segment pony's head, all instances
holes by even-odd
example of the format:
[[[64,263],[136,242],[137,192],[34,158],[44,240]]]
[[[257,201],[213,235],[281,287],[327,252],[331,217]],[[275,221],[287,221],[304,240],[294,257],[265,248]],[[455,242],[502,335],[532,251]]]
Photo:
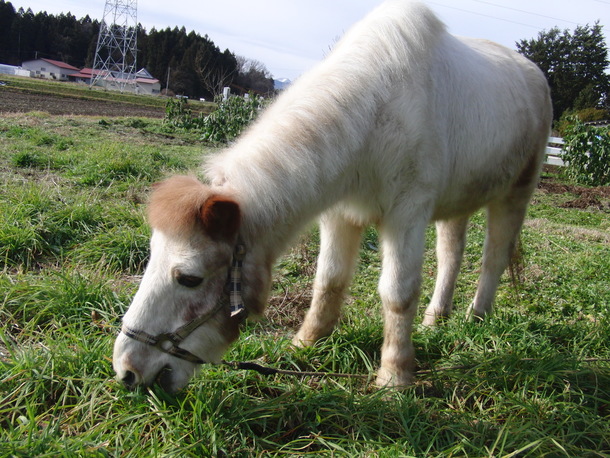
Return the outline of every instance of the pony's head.
[[[234,298],[230,289],[238,289],[244,247],[238,243],[241,215],[239,204],[230,197],[218,194],[192,177],[174,177],[154,187],[149,208],[149,221],[153,229],[150,259],[139,288],[123,320],[123,325],[114,347],[113,364],[118,379],[130,388],[157,382],[167,391],[174,392],[184,387],[200,364],[205,362],[218,363],[229,344],[237,338],[243,313],[235,302],[242,298],[238,291],[233,291]],[[238,310],[230,310],[233,304]]]

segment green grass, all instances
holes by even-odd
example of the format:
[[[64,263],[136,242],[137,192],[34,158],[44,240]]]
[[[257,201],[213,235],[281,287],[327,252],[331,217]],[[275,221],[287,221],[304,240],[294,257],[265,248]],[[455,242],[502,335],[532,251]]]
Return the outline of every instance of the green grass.
[[[465,321],[464,312],[475,291],[485,224],[483,213],[474,215],[455,299],[456,314],[443,325],[433,330],[417,327],[414,339],[420,373],[414,386],[401,392],[378,390],[362,379],[270,377],[207,365],[179,396],[169,396],[155,388],[128,393],[114,379],[111,363],[112,345],[122,316],[134,293],[148,255],[149,230],[144,220],[146,198],[151,184],[171,173],[195,172],[206,150],[192,134],[166,130],[159,120],[120,118],[53,117],[39,114],[0,116],[0,456],[463,456],[610,456],[610,218],[607,210],[560,208],[575,196],[537,192],[522,237],[523,263],[517,271],[520,281],[513,284],[508,274],[503,277],[494,314],[483,325]],[[248,323],[226,359],[253,360],[281,368],[368,374],[372,378],[379,361],[382,326],[376,287],[380,269],[377,233],[371,228],[365,235],[358,269],[338,330],[313,348],[295,350],[288,344],[307,307],[318,244],[317,230],[309,231],[279,263],[267,317],[259,323]],[[421,303],[431,300],[435,268],[433,230],[428,233]]]

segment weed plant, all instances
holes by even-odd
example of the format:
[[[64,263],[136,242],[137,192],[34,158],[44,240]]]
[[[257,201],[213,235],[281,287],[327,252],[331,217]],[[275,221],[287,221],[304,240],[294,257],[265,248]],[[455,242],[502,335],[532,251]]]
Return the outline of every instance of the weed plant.
[[[584,124],[577,116],[567,118],[568,125],[565,131],[564,138],[565,144],[562,158],[566,163],[565,172],[567,177],[585,185],[610,185],[610,127],[597,127]]]
[[[414,336],[419,373],[414,387],[398,392],[372,388],[382,337],[382,324],[376,287],[381,263],[376,229],[365,232],[358,269],[339,326],[333,335],[311,348],[295,349],[288,344],[309,302],[318,244],[317,229],[310,229],[278,263],[268,314],[261,322],[248,322],[227,356],[228,360],[252,360],[280,368],[367,374],[370,380],[317,377],[265,376],[207,365],[179,396],[169,396],[155,387],[128,392],[115,382],[111,364],[112,344],[147,258],[150,231],[143,220],[149,185],[171,173],[195,173],[205,150],[190,133],[175,129],[168,133],[161,121],[56,117],[39,114],[0,116],[0,375],[0,456],[441,456],[610,456],[610,223],[608,198],[600,198],[604,208],[564,208],[575,196],[537,191],[522,236],[522,264],[502,280],[494,314],[482,324],[465,321],[464,311],[475,291],[485,227],[484,213],[474,215],[456,295],[454,316],[433,330],[417,326]],[[433,229],[428,233],[421,302],[425,305],[430,301],[435,271]]]

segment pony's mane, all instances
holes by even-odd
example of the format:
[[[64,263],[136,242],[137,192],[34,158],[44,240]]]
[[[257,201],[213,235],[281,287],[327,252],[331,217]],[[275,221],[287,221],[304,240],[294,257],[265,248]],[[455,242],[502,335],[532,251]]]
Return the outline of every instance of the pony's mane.
[[[148,209],[148,219],[152,228],[174,236],[186,236],[190,234],[200,221],[200,211],[206,201],[210,196],[209,189],[195,178],[190,176],[175,176],[154,186]]]
[[[380,107],[393,97],[392,91],[402,88],[407,74],[410,81],[426,80],[433,49],[446,33],[445,27],[423,3],[398,0],[385,3],[358,24],[338,43],[329,56],[308,73],[300,77],[268,107],[236,143],[220,153],[207,157],[202,169],[212,188],[230,189],[241,201],[245,225],[272,226],[276,220],[288,221],[297,216],[309,220],[326,207],[341,190],[342,181],[337,179],[353,159],[352,153],[364,148]],[[421,98],[415,88],[410,115],[415,126],[423,116],[416,110],[426,105],[417,101]],[[334,183],[337,189],[320,194],[320,183]],[[418,88],[414,82],[409,85]]]

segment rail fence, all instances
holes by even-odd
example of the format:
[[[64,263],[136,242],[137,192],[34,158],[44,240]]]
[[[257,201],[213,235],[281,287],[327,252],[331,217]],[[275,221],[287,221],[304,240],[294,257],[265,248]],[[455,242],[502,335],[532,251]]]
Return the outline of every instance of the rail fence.
[[[549,137],[548,144],[546,150],[546,158],[545,163],[550,165],[561,166],[565,165],[562,159],[563,153],[563,148],[564,142],[563,138],[557,137]]]

